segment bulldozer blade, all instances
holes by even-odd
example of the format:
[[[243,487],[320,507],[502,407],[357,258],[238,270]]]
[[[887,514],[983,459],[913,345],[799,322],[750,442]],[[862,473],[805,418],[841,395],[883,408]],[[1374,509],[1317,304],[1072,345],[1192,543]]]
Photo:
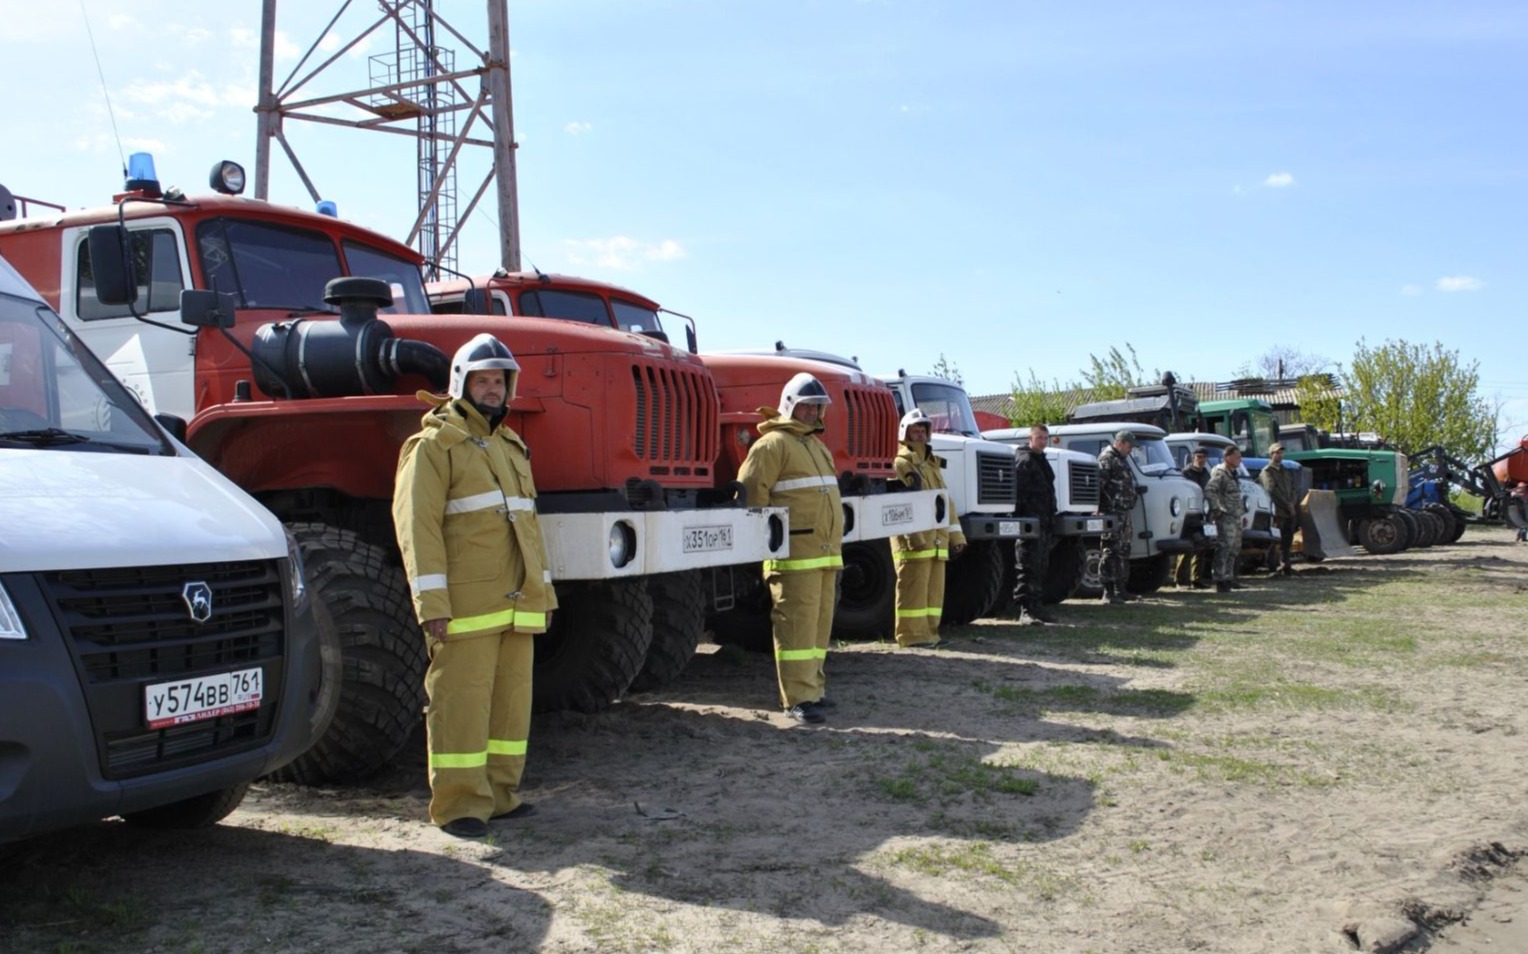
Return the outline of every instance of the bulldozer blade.
[[[1310,559],[1317,560],[1355,555],[1355,551],[1347,541],[1339,522],[1335,491],[1326,490],[1312,490],[1307,493],[1300,506],[1300,538],[1296,543],[1300,550]]]

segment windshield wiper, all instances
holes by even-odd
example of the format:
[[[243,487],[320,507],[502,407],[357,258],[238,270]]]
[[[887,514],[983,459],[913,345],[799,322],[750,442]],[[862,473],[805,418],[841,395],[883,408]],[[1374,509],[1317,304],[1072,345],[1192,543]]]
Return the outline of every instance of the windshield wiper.
[[[55,427],[0,432],[0,440],[5,440],[44,446],[64,444],[82,443],[91,441],[90,437],[74,433]]]

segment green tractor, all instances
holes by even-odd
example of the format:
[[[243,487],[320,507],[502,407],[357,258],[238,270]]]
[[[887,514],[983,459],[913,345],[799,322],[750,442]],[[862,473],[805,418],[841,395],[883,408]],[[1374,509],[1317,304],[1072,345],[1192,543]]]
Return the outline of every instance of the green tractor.
[[[1333,441],[1308,425],[1290,425],[1292,439],[1285,441],[1269,403],[1259,398],[1235,398],[1200,402],[1198,409],[1204,430],[1233,438],[1248,456],[1264,458],[1275,440],[1286,443],[1285,460],[1295,462],[1309,471],[1311,489],[1335,491],[1338,523],[1350,543],[1361,545],[1371,553],[1386,554],[1447,541],[1442,525],[1430,514],[1406,508],[1409,479],[1407,456],[1395,450],[1371,446],[1335,446]]]

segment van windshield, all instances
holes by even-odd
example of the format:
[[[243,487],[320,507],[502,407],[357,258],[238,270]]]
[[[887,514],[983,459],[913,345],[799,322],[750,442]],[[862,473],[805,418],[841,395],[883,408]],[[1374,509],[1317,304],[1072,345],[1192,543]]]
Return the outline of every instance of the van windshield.
[[[37,300],[11,294],[9,284],[0,283],[0,448],[20,448],[171,455],[175,453],[143,409],[101,363],[72,337],[51,310]]]
[[[1132,457],[1142,473],[1155,475],[1177,471],[1174,458],[1165,441],[1160,439],[1142,439],[1132,447]]]

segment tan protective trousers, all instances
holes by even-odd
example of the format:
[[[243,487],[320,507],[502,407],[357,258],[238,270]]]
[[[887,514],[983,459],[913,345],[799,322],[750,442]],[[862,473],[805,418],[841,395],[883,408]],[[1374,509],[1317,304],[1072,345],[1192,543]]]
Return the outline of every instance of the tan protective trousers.
[[[767,577],[774,604],[771,611],[777,670],[782,706],[787,709],[800,703],[820,701],[825,691],[825,663],[831,634],[838,568],[774,572]]]
[[[895,637],[898,644],[904,647],[938,640],[945,585],[946,560],[935,557],[933,548],[926,550],[899,551],[893,546],[893,558],[896,564],[896,584]]]
[[[425,685],[428,701],[426,720],[431,795],[430,820],[438,826],[465,816],[484,820],[519,807],[518,790],[525,762],[532,702],[533,635],[504,631],[432,643]]]

